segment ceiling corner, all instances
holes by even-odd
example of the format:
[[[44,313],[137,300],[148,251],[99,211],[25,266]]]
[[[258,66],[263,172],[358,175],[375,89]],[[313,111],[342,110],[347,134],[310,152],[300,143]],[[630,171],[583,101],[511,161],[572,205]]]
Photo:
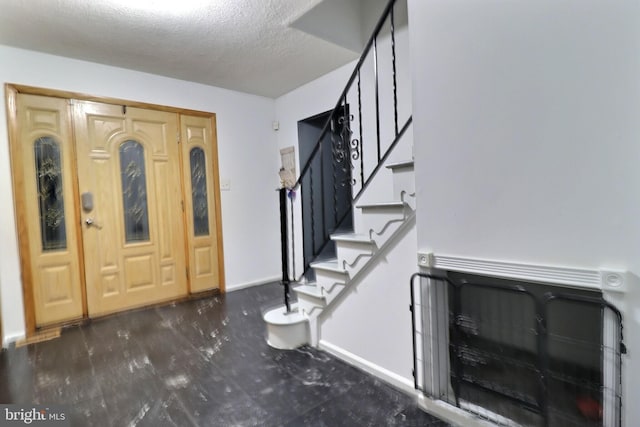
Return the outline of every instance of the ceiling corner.
[[[313,7],[292,22],[289,26],[354,52],[360,54],[365,44],[365,40],[362,36],[363,33],[362,28],[363,21],[361,0],[324,0]]]

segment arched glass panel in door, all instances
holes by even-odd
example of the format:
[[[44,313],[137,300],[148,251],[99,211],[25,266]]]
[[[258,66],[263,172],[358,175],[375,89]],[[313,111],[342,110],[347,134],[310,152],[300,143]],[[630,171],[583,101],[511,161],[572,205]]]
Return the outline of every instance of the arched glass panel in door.
[[[46,251],[66,249],[67,245],[63,191],[62,164],[59,144],[50,136],[37,138],[34,144],[34,151],[36,178],[38,190],[39,212],[41,231],[42,250]]]
[[[193,214],[194,236],[204,236],[209,235],[209,229],[208,206],[206,178],[206,169],[205,154],[203,148],[195,147],[190,152],[191,181]]]
[[[128,140],[121,145],[119,149],[124,217],[125,235],[125,240],[127,243],[132,242],[149,241],[149,228],[147,194],[144,153],[144,147],[139,143],[132,140]]]

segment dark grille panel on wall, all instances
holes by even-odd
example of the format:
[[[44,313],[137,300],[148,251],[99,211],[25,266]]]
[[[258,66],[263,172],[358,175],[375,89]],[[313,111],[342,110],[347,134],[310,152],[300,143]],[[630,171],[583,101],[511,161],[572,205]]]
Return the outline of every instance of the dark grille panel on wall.
[[[419,307],[420,313],[414,313],[414,336],[417,344],[415,372],[424,378],[416,378],[416,387],[432,397],[442,400],[497,423],[533,426],[620,426],[621,400],[620,392],[622,340],[622,319],[618,310],[604,300],[600,292],[451,272],[436,276],[418,273],[412,277],[412,287],[412,309]],[[437,350],[428,345],[447,347],[448,359],[435,367],[424,366],[434,361],[427,356]],[[432,368],[449,371],[435,391],[426,375]],[[433,295],[435,290],[443,296],[439,305],[426,300],[424,295]],[[427,313],[428,308],[436,313]]]

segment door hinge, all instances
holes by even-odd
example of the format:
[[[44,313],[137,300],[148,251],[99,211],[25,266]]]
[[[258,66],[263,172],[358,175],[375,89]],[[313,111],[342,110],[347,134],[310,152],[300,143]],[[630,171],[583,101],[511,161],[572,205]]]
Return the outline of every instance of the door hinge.
[[[183,213],[184,211],[184,202],[185,201],[181,200],[181,206]]]
[[[187,280],[189,280],[189,271],[188,266],[186,269],[185,267],[185,272]]]
[[[176,140],[179,145],[181,141],[180,140],[180,132],[177,132],[176,135]]]

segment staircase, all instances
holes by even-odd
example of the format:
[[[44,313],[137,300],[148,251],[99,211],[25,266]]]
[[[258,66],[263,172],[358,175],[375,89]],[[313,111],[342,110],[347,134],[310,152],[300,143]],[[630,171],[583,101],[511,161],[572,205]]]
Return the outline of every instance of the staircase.
[[[415,185],[412,152],[410,93],[402,85],[411,78],[401,70],[408,70],[408,56],[405,68],[396,57],[396,43],[400,34],[396,32],[396,9],[405,11],[399,22],[406,22],[406,2],[402,0],[389,0],[352,74],[329,117],[306,163],[300,169],[300,175],[295,181],[283,178],[283,187],[280,191],[280,213],[282,244],[282,283],[284,287],[284,304],[264,312],[268,343],[275,348],[292,349],[305,344],[317,345],[323,315],[328,307],[339,303],[340,297],[355,282],[365,277],[378,258],[385,253],[394,241],[408,231],[415,216]],[[295,254],[291,257],[288,249],[298,246],[301,230],[306,234],[301,238],[312,250],[312,258],[305,255],[303,273],[295,280]],[[300,209],[294,208],[291,190],[304,196],[312,224],[301,227]],[[345,195],[345,186],[351,186],[346,208],[338,202],[340,194]],[[324,254],[334,252],[325,250],[330,244],[335,246],[335,259],[317,259]],[[353,225],[353,232],[344,231],[351,218]],[[290,303],[290,289],[295,293],[297,301]],[[314,212],[321,217],[314,222]],[[334,202],[328,204],[326,194]],[[302,197],[297,197],[298,208]],[[289,279],[292,272],[295,281]]]
[[[397,237],[402,235],[415,215],[415,186],[413,160],[387,164],[385,167],[392,172],[393,192],[389,201],[355,205],[354,216],[360,216],[354,222],[356,229],[351,233],[334,234],[329,236],[336,246],[336,258],[311,263],[311,267],[315,273],[315,281],[293,284],[293,290],[297,297],[297,303],[293,303],[291,312],[287,313],[283,306],[268,311],[264,317],[267,327],[267,341],[273,347],[281,349],[293,349],[305,344],[317,345],[319,322],[325,309],[331,305],[338,303],[339,297],[354,281],[367,274],[368,268],[375,264],[376,260]]]

